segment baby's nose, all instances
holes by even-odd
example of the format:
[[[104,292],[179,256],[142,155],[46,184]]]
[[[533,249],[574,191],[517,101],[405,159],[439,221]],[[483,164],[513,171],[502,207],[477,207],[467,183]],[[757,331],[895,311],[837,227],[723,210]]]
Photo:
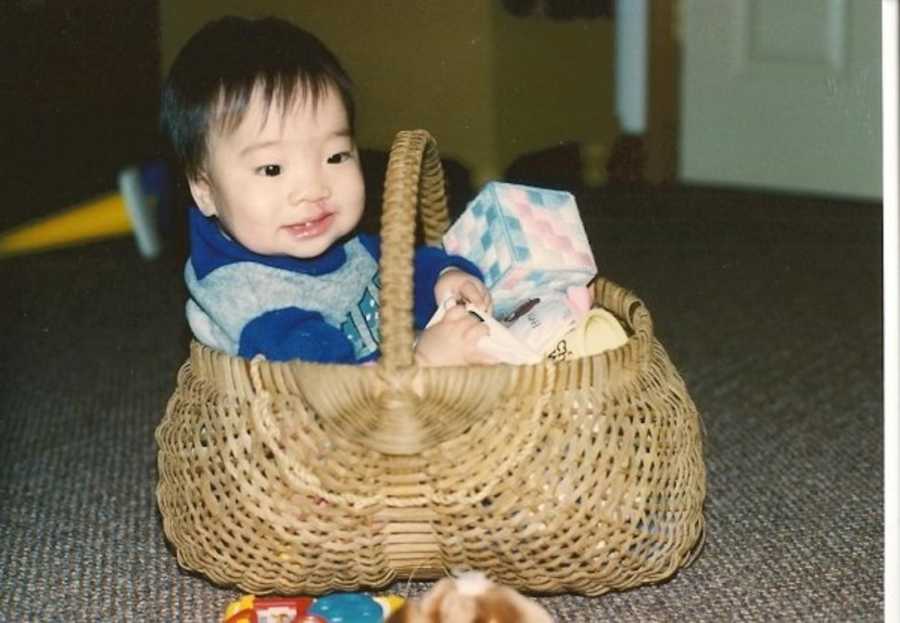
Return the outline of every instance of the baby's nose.
[[[306,202],[319,202],[328,197],[330,193],[328,184],[322,175],[316,172],[310,172],[296,177],[288,195],[288,199],[290,203],[295,204]]]

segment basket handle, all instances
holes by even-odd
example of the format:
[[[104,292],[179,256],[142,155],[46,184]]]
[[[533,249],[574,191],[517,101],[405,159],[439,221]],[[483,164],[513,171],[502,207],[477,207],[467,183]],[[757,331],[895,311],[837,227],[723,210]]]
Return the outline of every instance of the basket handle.
[[[354,404],[344,415],[327,419],[329,425],[339,422],[351,426],[353,440],[380,453],[399,455],[418,454],[457,437],[496,408],[498,403],[509,397],[510,367],[492,366],[439,371],[432,368],[421,368],[415,364],[413,336],[413,265],[416,215],[422,221],[426,243],[438,244],[449,222],[442,167],[434,139],[425,130],[401,131],[393,142],[386,175],[381,232],[381,353],[372,394],[357,398],[358,391],[331,386],[343,401]],[[516,373],[520,385],[542,389],[545,383],[530,384],[532,372],[545,381],[541,370]],[[531,391],[529,404],[540,405],[536,391]]]
[[[401,370],[414,366],[413,341],[413,263],[417,207],[424,231],[426,244],[437,245],[448,226],[449,220],[442,167],[436,143],[432,136],[425,130],[399,131],[392,145],[385,180],[381,229],[381,331],[382,335],[380,367],[383,375],[396,379]]]

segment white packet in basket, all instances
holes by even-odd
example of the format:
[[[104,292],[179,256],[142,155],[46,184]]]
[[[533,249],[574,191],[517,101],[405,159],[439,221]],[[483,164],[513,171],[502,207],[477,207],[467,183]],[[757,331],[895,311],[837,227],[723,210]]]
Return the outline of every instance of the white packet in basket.
[[[566,294],[559,292],[548,292],[524,301],[509,315],[501,321],[511,334],[530,349],[543,355],[549,351],[560,337],[574,328],[584,312],[575,308],[570,302]]]

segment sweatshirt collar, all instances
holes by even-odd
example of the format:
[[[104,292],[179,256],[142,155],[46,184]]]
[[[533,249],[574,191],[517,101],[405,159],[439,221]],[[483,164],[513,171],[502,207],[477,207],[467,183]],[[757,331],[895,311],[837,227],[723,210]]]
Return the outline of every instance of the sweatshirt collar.
[[[346,253],[343,243],[337,242],[319,256],[312,258],[298,258],[280,255],[268,256],[251,251],[232,238],[223,233],[216,218],[204,216],[197,206],[192,204],[189,208],[189,219],[191,262],[199,280],[217,268],[229,264],[240,262],[251,262],[285,270],[313,275],[326,274],[332,272],[345,263]]]

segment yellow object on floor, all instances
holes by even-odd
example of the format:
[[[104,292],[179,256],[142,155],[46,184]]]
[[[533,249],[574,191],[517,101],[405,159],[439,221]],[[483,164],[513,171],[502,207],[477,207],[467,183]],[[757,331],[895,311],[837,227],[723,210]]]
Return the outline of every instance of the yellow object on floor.
[[[61,213],[38,219],[0,234],[0,258],[41,250],[60,247],[118,235],[131,234],[132,225],[121,194],[116,192],[74,206]]]
[[[128,167],[120,171],[118,178],[118,190],[72,206],[59,213],[37,219],[0,234],[0,259],[8,257],[94,241],[100,239],[134,233],[140,254],[149,259],[158,256],[161,244],[156,227],[156,211],[160,202],[160,192],[159,183],[149,192],[142,187],[141,170],[137,167]]]

